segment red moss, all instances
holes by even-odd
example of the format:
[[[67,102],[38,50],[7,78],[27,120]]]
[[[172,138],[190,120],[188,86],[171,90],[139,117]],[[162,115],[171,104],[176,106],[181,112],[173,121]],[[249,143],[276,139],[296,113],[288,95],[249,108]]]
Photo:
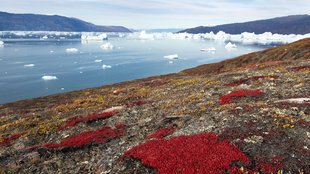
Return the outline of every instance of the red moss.
[[[257,170],[258,170],[264,173],[276,173],[280,170],[283,169],[283,165],[282,162],[284,158],[279,156],[275,156],[277,157],[273,157],[270,163],[261,163],[257,165]]]
[[[310,69],[310,66],[298,66],[300,67],[296,67],[292,68],[292,70],[297,71],[305,70],[306,69]]]
[[[211,133],[202,133],[196,135],[175,137],[168,140],[163,139],[157,140],[152,140],[140,145],[136,146],[124,153],[122,159],[127,157],[141,160],[142,164],[155,168],[159,174],[177,173],[182,174],[205,173],[227,173],[227,171],[232,171],[237,166],[233,166],[233,163],[239,161],[245,163],[249,162],[249,158],[236,147],[231,144],[227,141],[220,142],[215,134]]]
[[[171,127],[163,128],[158,130],[151,134],[146,137],[148,139],[156,138],[157,139],[161,139],[165,137],[174,133],[175,129],[172,125]]]
[[[107,126],[105,126],[100,129],[92,131],[85,131],[73,136],[67,138],[63,140],[59,143],[51,143],[45,144],[41,146],[34,146],[27,149],[29,150],[34,150],[40,147],[50,149],[67,148],[65,147],[75,148],[79,147],[93,143],[105,143],[112,139],[122,136],[124,132],[124,124],[120,124],[122,125],[119,125],[114,128]]]
[[[236,86],[242,84],[250,80],[256,80],[260,79],[273,78],[275,79],[279,77],[277,76],[251,76],[253,77],[243,78],[241,79],[224,85],[227,86],[233,86],[231,87]]]
[[[104,113],[92,115],[87,117],[81,118],[79,118],[75,117],[68,120],[67,120],[65,125],[60,127],[59,129],[58,127],[58,131],[64,130],[65,129],[69,127],[75,126],[77,124],[81,122],[89,121],[93,121],[98,119],[107,118],[112,116],[118,113],[116,112],[104,112]]]
[[[5,138],[4,137],[0,143],[0,145],[8,145],[12,142],[10,141],[13,141],[19,138],[26,133],[16,133],[18,134],[14,134],[9,137]]]
[[[221,96],[220,99],[220,104],[222,105],[226,104],[231,103],[233,98],[241,97],[254,96],[258,96],[262,94],[263,94],[262,90],[236,90],[238,91],[234,91],[229,94]]]

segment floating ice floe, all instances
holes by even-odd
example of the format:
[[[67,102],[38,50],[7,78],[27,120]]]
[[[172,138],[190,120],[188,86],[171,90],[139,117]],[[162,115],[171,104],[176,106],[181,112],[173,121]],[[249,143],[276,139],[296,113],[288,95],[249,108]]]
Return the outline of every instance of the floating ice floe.
[[[93,62],[100,63],[104,60],[100,60],[98,59]]]
[[[82,42],[83,40],[86,41],[101,41],[106,40],[108,39],[108,35],[106,33],[102,33],[98,35],[97,35],[94,33],[82,33],[81,38]]]
[[[206,51],[211,52],[212,51],[216,51],[216,48],[212,47],[210,48],[199,49],[201,50],[199,51]]]
[[[109,43],[106,43],[100,46],[101,49],[108,50],[115,48],[114,47],[111,43],[107,42]]]
[[[53,49],[52,51],[51,49],[50,53],[54,53]]]
[[[77,53],[79,50],[75,48],[67,48],[66,51],[68,53]]]
[[[55,76],[42,76],[42,79],[46,81],[52,80],[56,80],[59,79]]]
[[[172,60],[177,59],[178,59],[179,55],[178,57],[178,54],[174,54],[170,55],[164,56],[164,58]]]
[[[4,42],[0,40],[0,46],[1,48],[4,44]]]
[[[25,64],[24,67],[34,67],[36,65],[34,64]]]
[[[103,64],[102,67],[103,69],[107,69],[112,68],[112,66]]]
[[[237,48],[236,44],[232,44],[230,41],[225,47],[225,49],[229,50],[229,51]]]
[[[155,38],[153,34],[149,34],[145,32],[147,31],[141,31],[139,34],[138,38],[142,40],[154,40]]]
[[[41,40],[45,40],[49,38],[47,37],[49,36],[45,35],[41,38],[39,39]]]

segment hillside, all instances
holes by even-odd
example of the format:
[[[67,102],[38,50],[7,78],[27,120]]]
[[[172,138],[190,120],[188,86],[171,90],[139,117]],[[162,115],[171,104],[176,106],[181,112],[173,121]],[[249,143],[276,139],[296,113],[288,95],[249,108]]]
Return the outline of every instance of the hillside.
[[[0,12],[0,31],[59,31],[92,32],[130,32],[130,30],[122,26],[100,26],[90,23],[74,18],[70,18],[62,16],[55,15],[51,16],[47,15],[25,14],[15,14],[3,12]]]
[[[165,173],[269,173],[309,173],[310,137],[310,39],[305,39],[300,41],[213,64],[204,65],[177,73],[126,82],[105,86],[0,105],[0,173]]]
[[[230,34],[239,34],[245,32],[253,32],[257,34],[261,34],[265,32],[268,32],[282,34],[305,34],[310,33],[310,16],[308,15],[295,15],[291,16],[281,17],[270,19],[253,21],[249,22],[241,23],[237,23],[221,25],[210,27],[206,27],[202,26],[194,28],[186,29],[179,32],[181,32],[194,33],[192,34],[203,33],[207,33],[212,32],[216,33],[220,31],[223,31]]]

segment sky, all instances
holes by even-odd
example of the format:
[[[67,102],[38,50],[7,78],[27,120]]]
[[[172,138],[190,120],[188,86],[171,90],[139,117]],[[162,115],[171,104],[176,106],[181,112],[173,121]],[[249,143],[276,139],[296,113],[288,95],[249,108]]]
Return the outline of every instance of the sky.
[[[283,16],[299,14],[310,14],[310,0],[208,0],[121,0],[0,0],[0,11],[15,13],[29,13],[53,15],[54,14],[77,18],[99,25],[120,25],[134,29],[174,28],[189,28],[199,26],[206,26],[223,24],[237,22],[242,22],[260,19],[264,19]]]

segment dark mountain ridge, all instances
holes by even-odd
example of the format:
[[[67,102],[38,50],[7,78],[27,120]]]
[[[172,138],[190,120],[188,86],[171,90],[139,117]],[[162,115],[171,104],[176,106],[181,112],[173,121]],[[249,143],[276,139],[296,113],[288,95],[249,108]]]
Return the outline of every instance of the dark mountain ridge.
[[[216,33],[220,31],[223,31],[227,33],[234,34],[239,34],[245,32],[253,32],[257,34],[260,34],[265,32],[269,32],[281,34],[305,34],[310,33],[310,15],[294,15],[290,16],[280,17],[270,19],[253,21],[241,23],[235,23],[215,26],[209,27],[201,26],[180,31],[181,32],[194,33],[192,34],[203,33],[207,33],[212,32]]]
[[[56,15],[48,15],[26,14],[15,14],[3,12],[0,12],[0,31],[65,31],[88,32],[130,32],[130,30],[122,26],[101,26],[97,25],[75,18],[70,18],[62,16]]]

